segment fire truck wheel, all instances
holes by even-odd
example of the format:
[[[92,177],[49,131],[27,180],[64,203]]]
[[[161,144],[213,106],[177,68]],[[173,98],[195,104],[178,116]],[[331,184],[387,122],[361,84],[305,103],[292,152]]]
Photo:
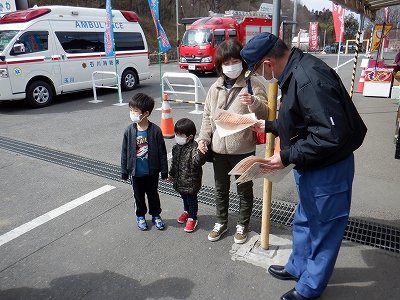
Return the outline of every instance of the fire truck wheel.
[[[138,77],[136,73],[131,69],[127,69],[123,72],[121,80],[121,89],[124,91],[133,90],[139,83]]]
[[[52,86],[46,82],[38,80],[39,81],[35,81],[31,82],[27,88],[26,93],[26,98],[29,104],[33,107],[37,108],[44,107],[49,105],[53,102],[54,98],[54,92]]]

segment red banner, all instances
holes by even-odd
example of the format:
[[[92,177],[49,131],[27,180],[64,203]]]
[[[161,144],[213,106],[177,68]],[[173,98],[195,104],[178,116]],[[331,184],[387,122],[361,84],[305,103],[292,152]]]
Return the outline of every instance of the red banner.
[[[336,38],[336,42],[342,41],[343,43],[344,39],[344,16],[345,10],[339,5],[337,5],[332,2],[332,12],[334,24],[335,34]]]
[[[318,22],[310,22],[309,31],[309,48],[312,52],[313,51],[319,50],[318,31]]]

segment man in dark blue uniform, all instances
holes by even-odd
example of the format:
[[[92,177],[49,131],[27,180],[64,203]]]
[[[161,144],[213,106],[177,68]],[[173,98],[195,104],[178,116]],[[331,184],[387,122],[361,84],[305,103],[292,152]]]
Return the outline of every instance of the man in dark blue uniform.
[[[278,118],[273,121],[260,121],[253,129],[259,132],[271,132],[281,139],[281,151],[269,158],[263,167],[265,171],[284,168],[290,164],[295,164],[294,175],[299,197],[299,201],[293,221],[293,249],[286,266],[271,265],[268,270],[271,275],[282,280],[297,280],[296,287],[283,295],[280,300],[293,300],[316,299],[321,295],[327,285],[335,264],[347,223],[350,209],[352,185],[354,174],[354,158],[353,153],[363,142],[367,129],[336,72],[319,59],[296,48],[289,50],[285,43],[274,35],[269,33],[261,33],[250,40],[244,47],[241,53],[250,70],[264,76],[269,82],[278,82],[282,95]]]

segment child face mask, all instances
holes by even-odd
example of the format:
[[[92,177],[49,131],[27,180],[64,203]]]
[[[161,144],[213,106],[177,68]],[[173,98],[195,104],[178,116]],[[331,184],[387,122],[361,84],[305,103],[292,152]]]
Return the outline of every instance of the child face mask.
[[[178,145],[182,145],[186,144],[187,140],[186,142],[186,137],[175,135],[175,140]]]
[[[138,123],[142,120],[141,119],[142,114],[138,114],[131,111],[130,114],[130,118],[133,123]]]

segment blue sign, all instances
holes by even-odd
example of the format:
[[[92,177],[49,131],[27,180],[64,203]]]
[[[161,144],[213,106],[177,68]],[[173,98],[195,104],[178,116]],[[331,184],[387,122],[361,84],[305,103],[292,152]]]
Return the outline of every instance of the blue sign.
[[[114,38],[112,18],[112,13],[111,0],[106,0],[106,23],[104,37],[105,52],[106,56],[113,56],[115,55],[114,48]]]

